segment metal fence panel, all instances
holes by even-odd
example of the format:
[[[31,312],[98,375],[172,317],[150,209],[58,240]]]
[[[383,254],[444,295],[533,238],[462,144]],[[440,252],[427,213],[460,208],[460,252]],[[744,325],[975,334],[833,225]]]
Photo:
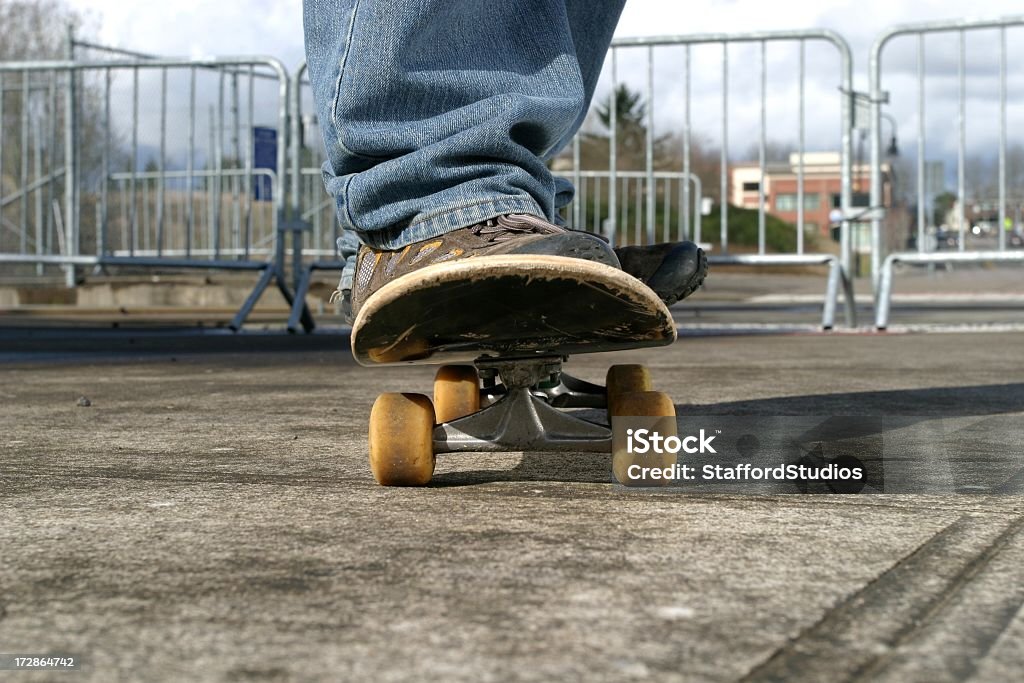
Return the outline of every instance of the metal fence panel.
[[[106,263],[136,257],[158,258],[173,254],[175,262],[194,261],[198,267],[226,256],[233,260],[265,260],[274,253],[277,221],[285,196],[278,186],[278,169],[283,169],[287,145],[288,75],[282,64],[271,58],[221,58],[200,60],[151,59],[92,62],[26,62],[1,64],[3,124],[0,131],[6,150],[3,164],[18,157],[21,165],[11,188],[11,175],[4,169],[4,232],[30,233],[36,224],[62,223],[67,228],[63,247],[45,228],[42,240],[4,241],[0,261],[15,256],[47,255],[52,262],[80,252]],[[260,124],[274,126],[280,133],[273,167],[253,168],[253,127]],[[65,203],[50,213],[50,199],[63,189]],[[205,81],[216,86],[215,94],[197,94]],[[63,136],[63,149],[54,144],[58,128]],[[21,120],[20,130],[11,124],[16,117]],[[8,205],[19,205],[17,217]]]
[[[275,279],[290,303],[292,297],[284,284],[284,244],[281,222],[286,201],[283,179],[289,143],[288,117],[290,78],[283,64],[271,57],[229,57],[193,60],[119,56],[111,60],[0,63],[0,219],[0,262],[13,269],[29,264],[40,275],[49,264],[64,267],[68,286],[74,286],[76,265],[170,268],[217,268],[266,271],[246,307]],[[261,161],[256,132],[262,125],[277,140]]]
[[[164,59],[77,42],[77,53],[114,59],[0,64],[0,178],[5,178],[0,209],[0,262],[29,263],[41,273],[47,264],[63,264],[70,284],[77,264],[188,267],[271,268],[267,281],[284,278],[286,252],[283,233],[293,232],[292,259],[296,288],[304,292],[314,269],[340,267],[334,252],[339,230],[332,200],[323,191],[320,163],[322,153],[303,63],[290,79],[284,67],[272,58],[252,57],[193,60]],[[614,94],[626,55],[640,51],[645,63],[641,90],[645,109],[636,122],[643,137],[620,135],[618,106],[610,106],[604,166],[582,167],[580,133],[567,151],[568,166],[554,169],[577,186],[576,198],[563,215],[571,227],[604,234],[615,244],[642,244],[692,238],[712,249],[711,262],[720,265],[825,265],[830,269],[822,324],[831,328],[841,285],[846,287],[847,323],[853,323],[850,223],[851,211],[852,61],[847,43],[834,32],[815,30],[672,36],[614,41],[607,62]],[[839,148],[841,230],[838,254],[825,249],[809,254],[805,245],[806,53],[810,45],[833,50],[838,60],[836,142]],[[769,204],[764,180],[769,166],[768,91],[776,74],[769,69],[769,45],[798,51],[795,175],[796,212],[793,248],[771,249],[768,237]],[[730,129],[730,113],[751,106],[757,109],[757,231],[753,254],[737,248],[730,240],[730,140],[740,137]],[[717,178],[696,168],[691,155],[698,132],[692,117],[693,71],[703,49],[719,55],[721,108]],[[659,150],[657,104],[680,122],[682,157],[676,167],[665,168]],[[277,147],[272,166],[258,163],[254,130],[259,124],[276,127]],[[717,234],[709,235],[702,219],[702,199],[716,190],[720,201]],[[671,79],[682,95],[657,86],[656,65],[683,77]],[[756,85],[737,95],[730,85],[754,72]],[[292,321],[309,319],[299,295]],[[255,190],[264,186],[273,197],[268,201]],[[677,62],[664,61],[676,49]]]
[[[69,253],[71,235],[64,229],[71,187],[67,180],[68,155],[67,124],[69,114],[66,98],[62,95],[70,86],[70,73],[41,72],[20,68],[0,71],[0,252],[30,257],[47,257],[56,253]],[[35,262],[31,266],[38,275],[43,274],[43,263]]]
[[[630,73],[645,109],[633,119],[620,121],[619,106],[608,106],[604,132],[584,129],[561,158],[553,160],[553,171],[574,183],[577,196],[562,216],[571,227],[602,234],[618,245],[692,239],[708,246],[713,265],[824,265],[830,269],[822,324],[831,327],[843,287],[848,325],[854,322],[852,285],[854,226],[866,221],[878,327],[887,326],[894,264],[1024,260],[1007,240],[1006,222],[1024,219],[1024,196],[1014,215],[1008,171],[1008,29],[1024,27],[1024,15],[991,20],[936,22],[894,27],[877,36],[869,60],[870,91],[864,98],[870,135],[870,196],[855,195],[853,152],[857,95],[852,89],[852,58],[846,41],[833,31],[819,30],[686,35],[613,40],[602,79],[613,95]],[[205,267],[264,270],[248,306],[275,279],[287,299],[285,233],[292,232],[291,265],[298,294],[290,326],[312,327],[303,298],[313,270],[340,268],[334,247],[340,234],[333,201],[322,188],[320,136],[302,63],[292,76],[273,58],[164,59],[72,40],[74,60],[0,64],[0,262],[13,273],[43,275],[64,270],[66,282],[73,287],[76,268],[118,266],[154,268]],[[914,249],[892,249],[892,230],[885,230],[886,168],[882,153],[883,120],[895,127],[896,119],[882,108],[889,96],[882,86],[884,50],[895,38],[915,38],[916,80],[908,92],[916,99],[917,149],[913,173],[917,198]],[[941,32],[956,37],[956,124],[950,137],[956,149],[955,251],[936,252],[930,242],[926,198],[935,179],[925,140],[928,39]],[[807,246],[807,195],[808,66],[820,67],[817,49],[831,50],[838,61],[835,98],[840,191],[834,196],[839,244],[835,251]],[[997,93],[997,182],[988,198],[999,226],[991,245],[972,237],[968,228],[969,200],[981,201],[968,176],[968,65],[974,74],[966,37],[993,31]],[[757,219],[755,240],[744,249],[735,243],[729,203],[735,160],[730,147],[745,136],[754,138]],[[786,203],[794,208],[792,248],[772,248],[768,226],[781,198],[769,197],[766,184],[779,129],[796,145],[790,162],[796,186]],[[781,75],[769,58],[784,48],[796,62],[795,121],[782,127],[774,123],[768,97]],[[718,166],[713,172],[694,163],[698,136],[710,133],[718,145]],[[682,152],[668,167],[660,151],[662,128],[675,126]],[[277,141],[268,163],[258,158],[256,128],[273,129]],[[693,101],[715,95],[713,131]],[[718,193],[718,217],[702,218],[703,198]],[[744,111],[753,112],[745,132],[731,120]],[[815,121],[823,119],[821,101],[814,101]],[[708,74],[716,74],[718,93],[709,85]],[[642,135],[626,135],[631,120]]]
[[[1007,171],[1007,29],[1024,27],[1024,14],[988,20],[968,20],[920,23],[893,27],[880,34],[873,43],[869,62],[871,118],[871,208],[872,274],[875,293],[875,326],[880,329],[888,327],[895,265],[899,263],[967,263],[1024,261],[1024,252],[1009,249],[1007,242],[1008,202]],[[896,38],[915,38],[916,69],[914,94],[916,99],[917,143],[915,164],[916,204],[916,242],[914,250],[897,249],[890,252],[894,231],[885,229],[882,145],[882,120],[887,117],[881,106],[890,102],[890,94],[883,89],[884,52]],[[955,35],[957,39],[956,60],[956,85],[957,111],[955,120],[956,184],[955,238],[955,251],[940,251],[939,232],[929,232],[927,212],[930,187],[927,156],[926,135],[926,90],[928,55],[926,41],[940,34]],[[990,236],[974,237],[968,229],[967,205],[980,197],[967,181],[967,73],[968,53],[966,38],[984,31],[995,32],[998,57],[996,69],[991,69],[997,80],[996,114],[997,140],[996,237],[993,244]],[[972,79],[981,80],[983,69],[975,67]]]

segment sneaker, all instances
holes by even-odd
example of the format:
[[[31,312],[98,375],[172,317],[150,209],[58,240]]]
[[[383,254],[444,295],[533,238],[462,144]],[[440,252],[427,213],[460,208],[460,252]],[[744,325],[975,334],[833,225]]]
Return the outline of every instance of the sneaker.
[[[659,296],[666,305],[671,305],[695,292],[702,284],[707,274],[708,264],[706,255],[702,249],[691,241],[672,243],[665,243],[646,246],[629,246],[614,249],[623,270],[644,282]]]
[[[365,245],[359,247],[352,273],[344,274],[338,289],[346,319],[351,323],[364,302],[385,284],[421,268],[440,263],[473,257],[509,254],[541,254],[586,259],[618,268],[619,263],[614,251],[603,241],[592,235],[559,227],[531,214],[510,214],[501,216],[392,251],[375,249]]]

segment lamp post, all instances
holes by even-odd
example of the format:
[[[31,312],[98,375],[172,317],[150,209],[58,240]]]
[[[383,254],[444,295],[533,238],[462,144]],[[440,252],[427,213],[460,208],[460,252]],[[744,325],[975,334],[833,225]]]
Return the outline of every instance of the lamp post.
[[[897,177],[895,163],[896,158],[899,157],[898,136],[898,125],[895,118],[890,114],[885,112],[881,112],[881,117],[887,121],[891,127],[891,134],[889,143],[885,151],[886,156],[889,162],[889,191],[890,197],[889,204],[889,208],[894,208],[898,205],[897,188]],[[908,224],[907,228],[909,231],[910,227]]]
[[[899,156],[899,151],[897,139],[898,127],[896,120],[892,115],[882,111],[881,116],[891,125],[892,130],[889,144],[886,149],[886,156],[889,160],[890,198],[889,206],[893,207],[897,204],[896,193],[896,176],[894,159]]]
[[[889,157],[899,157],[899,152],[897,140],[898,132],[898,126],[896,120],[892,115],[882,111],[881,116],[890,123],[892,130],[889,146],[886,149],[886,155]]]

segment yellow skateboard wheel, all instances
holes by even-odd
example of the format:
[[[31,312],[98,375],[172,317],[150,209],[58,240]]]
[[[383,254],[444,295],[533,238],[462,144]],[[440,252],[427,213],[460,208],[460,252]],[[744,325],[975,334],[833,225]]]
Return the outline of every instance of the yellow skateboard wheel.
[[[633,391],[619,397],[617,406],[618,410],[613,415],[620,417],[636,416],[663,417],[676,417],[675,408],[671,398],[666,393],[654,391]]]
[[[434,409],[429,398],[421,394],[399,393],[384,393],[377,398],[370,413],[369,434],[369,458],[371,470],[377,482],[385,486],[424,486],[431,480],[435,464],[433,448]]]
[[[436,374],[434,384],[434,408],[437,423],[445,423],[477,412],[481,409],[479,384],[477,372],[474,366],[458,365],[440,367]]]
[[[638,364],[621,364],[611,366],[608,370],[606,375],[607,407],[610,416],[619,414],[617,404],[620,398],[626,394],[634,392],[649,392],[652,388],[650,374],[647,368]]]
[[[663,392],[649,391],[639,391],[623,394],[618,397],[612,417],[641,417],[664,418],[657,420],[656,430],[663,437],[678,436],[675,408],[671,398]],[[663,470],[674,466],[677,460],[676,455],[669,452],[644,454],[631,454],[617,447],[613,447],[613,475],[617,481],[628,486],[658,486],[670,484],[670,480],[642,478],[638,480],[629,475],[629,469],[633,464],[644,468],[654,468]]]

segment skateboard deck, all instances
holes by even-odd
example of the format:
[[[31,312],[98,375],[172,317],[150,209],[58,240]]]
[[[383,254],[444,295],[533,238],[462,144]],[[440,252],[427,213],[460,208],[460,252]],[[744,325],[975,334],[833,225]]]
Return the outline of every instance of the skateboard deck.
[[[361,308],[353,325],[352,350],[355,360],[364,365],[403,363],[448,364],[491,358],[524,358],[612,351],[671,344],[676,338],[675,324],[666,306],[646,285],[621,270],[595,262],[566,257],[535,255],[505,255],[479,257],[429,266],[392,281],[373,294]]]

